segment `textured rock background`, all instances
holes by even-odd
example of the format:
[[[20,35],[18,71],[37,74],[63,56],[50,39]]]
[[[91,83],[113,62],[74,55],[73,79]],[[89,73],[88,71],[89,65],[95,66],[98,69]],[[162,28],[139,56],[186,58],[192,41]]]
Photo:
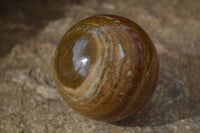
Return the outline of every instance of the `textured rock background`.
[[[84,1],[76,0],[60,1],[48,0],[32,1],[1,0],[0,3],[0,97],[0,133],[35,133],[39,132],[58,133],[148,133],[173,133],[198,133],[200,130],[200,87],[198,83],[200,82],[200,7],[199,0],[139,0],[103,0],[88,0]],[[159,82],[151,100],[142,111],[135,116],[114,124],[95,121],[84,117],[76,113],[65,104],[59,95],[52,76],[52,58],[57,44],[62,36],[73,24],[86,17],[102,13],[107,13],[121,15],[127,17],[142,26],[150,36],[155,44],[160,60],[160,71]]]

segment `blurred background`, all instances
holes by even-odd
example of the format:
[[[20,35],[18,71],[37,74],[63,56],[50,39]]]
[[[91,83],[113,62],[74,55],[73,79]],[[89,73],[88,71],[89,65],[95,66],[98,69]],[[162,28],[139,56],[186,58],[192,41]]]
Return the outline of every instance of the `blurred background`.
[[[174,132],[187,133],[198,133],[200,130],[200,87],[198,84],[200,80],[200,9],[199,0],[114,0],[61,0],[57,1],[53,0],[42,0],[38,1],[34,0],[1,0],[0,3],[0,132],[5,133],[31,133],[43,132],[52,133],[126,133],[147,133],[145,132],[154,133],[170,133]],[[65,104],[58,93],[52,75],[52,59],[56,46],[63,35],[69,28],[80,20],[90,16],[102,13],[120,15],[128,18],[134,21],[142,27],[149,35],[155,44],[160,60],[160,72],[158,84],[152,98],[142,111],[135,116],[123,121],[113,124],[95,121],[84,117],[76,113]]]

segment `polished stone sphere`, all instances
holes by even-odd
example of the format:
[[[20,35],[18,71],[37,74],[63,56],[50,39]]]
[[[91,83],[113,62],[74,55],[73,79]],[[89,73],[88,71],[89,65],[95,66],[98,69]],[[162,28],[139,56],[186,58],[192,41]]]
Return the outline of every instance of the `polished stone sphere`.
[[[151,40],[147,34],[142,28],[132,21],[124,17],[112,15],[97,15],[85,19],[72,26],[64,35],[56,49],[54,61],[54,70],[55,80],[60,93],[63,98],[69,106],[81,114],[97,120],[112,122],[124,119],[136,113],[145,105],[152,95],[157,82],[159,70],[159,63],[157,54],[154,46]]]

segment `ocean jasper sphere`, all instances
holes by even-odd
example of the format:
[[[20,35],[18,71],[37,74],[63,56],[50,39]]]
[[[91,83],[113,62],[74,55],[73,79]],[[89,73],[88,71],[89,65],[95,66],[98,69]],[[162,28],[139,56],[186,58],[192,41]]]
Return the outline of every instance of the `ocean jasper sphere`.
[[[157,82],[159,69],[159,64],[157,54],[154,46],[151,40],[144,30],[135,23],[128,19],[123,17],[112,15],[99,15],[87,18],[79,22],[66,32],[56,49],[54,63],[54,70],[55,80],[60,93],[63,98],[69,106],[81,114],[88,117],[98,120],[110,122],[118,121],[128,117],[138,112],[150,98],[155,88]]]

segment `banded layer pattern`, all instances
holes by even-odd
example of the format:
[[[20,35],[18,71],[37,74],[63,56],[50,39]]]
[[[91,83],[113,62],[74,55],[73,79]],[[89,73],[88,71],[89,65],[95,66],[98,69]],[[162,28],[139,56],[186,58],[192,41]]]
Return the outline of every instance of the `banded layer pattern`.
[[[111,15],[100,15],[88,18],[81,21],[75,25],[65,34],[57,48],[55,55],[54,69],[55,75],[55,79],[61,95],[68,105],[80,113],[86,116],[99,120],[112,122],[113,121],[117,121],[125,118],[135,113],[144,106],[152,94],[157,81],[159,68],[158,63],[158,58],[152,42],[144,30],[132,21],[122,17]]]

